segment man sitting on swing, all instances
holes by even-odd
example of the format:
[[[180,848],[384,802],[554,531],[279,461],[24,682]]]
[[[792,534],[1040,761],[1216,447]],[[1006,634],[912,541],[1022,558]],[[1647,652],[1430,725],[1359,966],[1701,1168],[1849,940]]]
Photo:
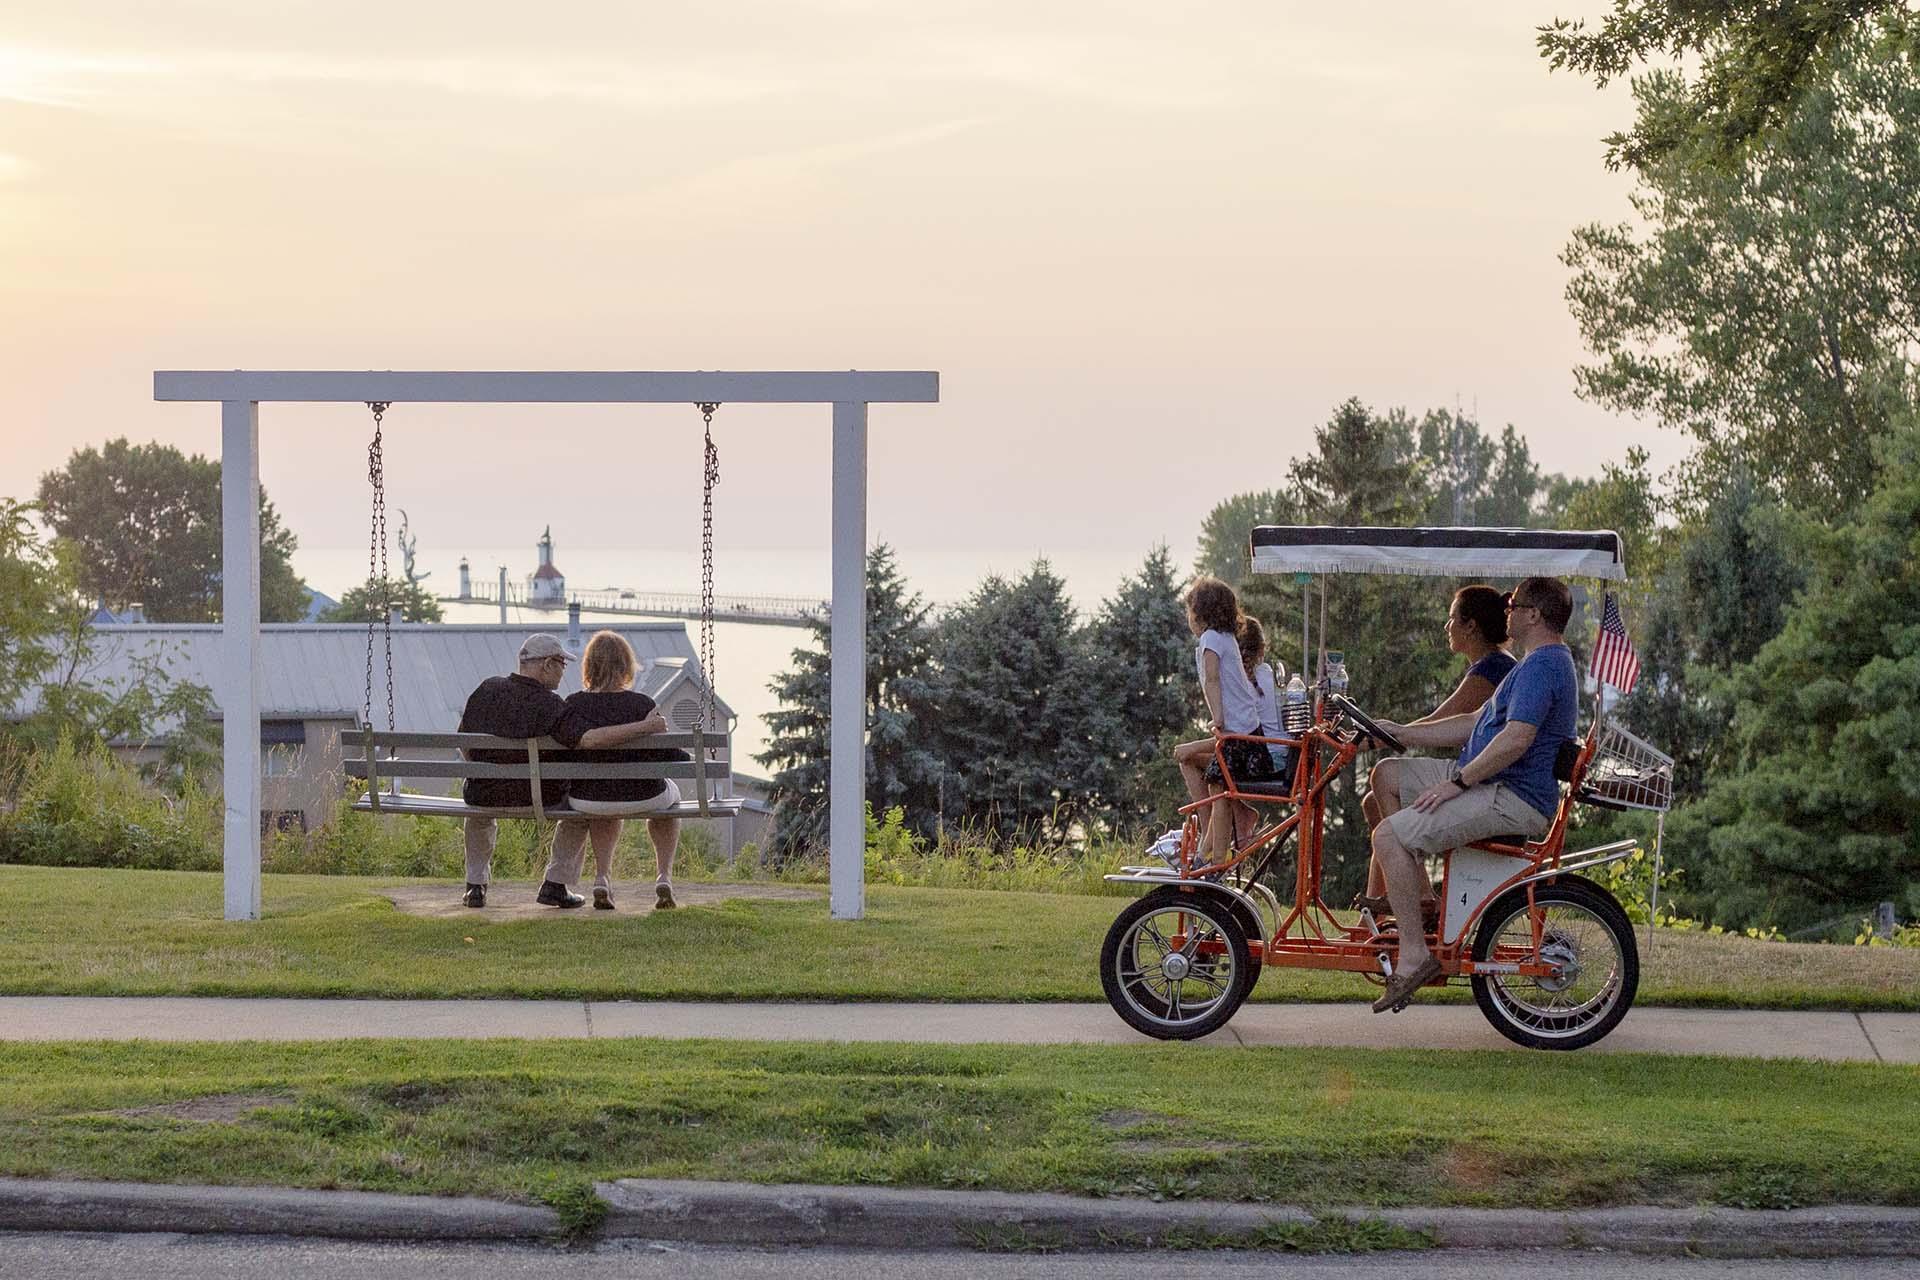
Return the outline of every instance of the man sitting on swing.
[[[1560,745],[1575,736],[1579,685],[1575,664],[1562,636],[1573,610],[1567,585],[1552,577],[1529,577],[1506,597],[1510,638],[1526,654],[1478,712],[1411,726],[1382,721],[1380,726],[1409,747],[1463,747],[1456,760],[1403,757],[1386,760],[1377,774],[1385,816],[1373,831],[1373,852],[1386,878],[1388,899],[1400,924],[1398,959],[1384,993],[1372,1006],[1376,1013],[1399,1008],[1441,971],[1419,928],[1423,879],[1416,860],[1488,838],[1517,834],[1533,840],[1548,831],[1559,798],[1553,765]]]
[[[597,728],[556,693],[571,657],[555,635],[535,633],[520,646],[516,673],[485,679],[467,699],[458,731],[521,739],[549,736],[569,748],[603,749],[617,747],[641,737],[667,731],[667,721],[657,713],[641,720]],[[589,823],[568,821],[556,825],[553,850],[535,901],[562,909],[583,907],[587,899],[566,887],[580,878]],[[465,818],[466,907],[484,908],[497,832],[494,817]],[[530,808],[532,801],[529,783],[520,779],[472,779],[465,781],[462,797],[468,805],[490,808]],[[567,801],[568,783],[542,780],[542,806],[559,806]],[[526,759],[521,752],[476,750],[471,753],[472,760],[515,763]]]

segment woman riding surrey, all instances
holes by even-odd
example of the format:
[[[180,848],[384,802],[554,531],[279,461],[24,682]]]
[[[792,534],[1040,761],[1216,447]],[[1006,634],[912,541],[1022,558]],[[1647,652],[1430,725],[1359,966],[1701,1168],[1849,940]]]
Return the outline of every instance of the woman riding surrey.
[[[1447,649],[1467,658],[1468,668],[1456,689],[1426,717],[1410,723],[1425,724],[1455,716],[1478,712],[1517,663],[1505,648],[1508,632],[1503,594],[1488,585],[1472,585],[1459,590],[1452,599],[1445,624]],[[1370,830],[1380,822],[1385,811],[1379,796],[1397,793],[1397,779],[1385,775],[1398,767],[1391,761],[1380,761],[1370,773],[1368,794],[1363,798],[1362,807]],[[1371,861],[1365,893],[1356,896],[1353,905],[1381,916],[1388,914],[1385,879],[1377,861]],[[1423,896],[1423,912],[1438,905],[1429,880]]]

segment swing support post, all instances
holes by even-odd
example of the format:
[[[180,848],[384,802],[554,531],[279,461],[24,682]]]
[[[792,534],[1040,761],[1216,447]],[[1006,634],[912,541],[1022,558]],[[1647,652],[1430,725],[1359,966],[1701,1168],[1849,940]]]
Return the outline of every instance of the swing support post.
[[[865,631],[866,599],[865,562],[866,541],[867,404],[838,402],[833,405],[832,476],[832,583],[830,701],[830,912],[834,919],[860,919],[864,912],[866,689]]]
[[[261,606],[259,488],[258,403],[230,400],[222,402],[222,602],[224,669],[221,679],[224,821],[224,915],[227,920],[257,920],[261,910],[261,766],[259,632]]]
[[[222,616],[226,669],[217,691],[223,725],[225,915],[228,920],[257,920],[261,910],[261,687],[258,407],[263,402],[340,403],[655,404],[746,403],[823,404],[832,405],[832,615],[830,812],[832,916],[857,920],[864,912],[866,422],[870,403],[938,403],[939,375],[924,371],[683,371],[679,372],[539,371],[306,371],[205,370],[155,372],[154,397],[159,401],[222,404],[223,549]]]

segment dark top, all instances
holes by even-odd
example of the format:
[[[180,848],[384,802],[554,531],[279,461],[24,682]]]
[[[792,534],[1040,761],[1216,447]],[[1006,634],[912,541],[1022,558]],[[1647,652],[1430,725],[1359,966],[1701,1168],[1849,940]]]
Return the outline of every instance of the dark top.
[[[644,720],[655,712],[656,704],[649,696],[630,690],[607,692],[578,691],[565,699],[570,715],[578,717],[584,728],[611,726]],[[655,798],[666,789],[661,779],[583,779],[572,782],[571,795],[582,799],[607,802],[638,801]],[[675,749],[626,747],[621,749],[587,750],[564,753],[564,759],[586,763],[689,762],[689,754]]]
[[[565,700],[530,677],[516,673],[486,679],[472,692],[465,706],[457,731],[513,738],[550,737],[568,746],[576,745],[585,732],[596,725],[571,712]],[[464,782],[463,797],[467,804],[490,807],[528,807],[532,803],[528,782],[514,779],[469,779]],[[476,762],[525,763],[525,751],[481,749],[467,753]],[[542,781],[542,805],[552,806],[564,803],[568,794],[567,781]]]
[[[1495,648],[1471,666],[1467,674],[1471,676],[1479,676],[1483,678],[1496,689],[1517,664],[1517,660],[1505,649]]]

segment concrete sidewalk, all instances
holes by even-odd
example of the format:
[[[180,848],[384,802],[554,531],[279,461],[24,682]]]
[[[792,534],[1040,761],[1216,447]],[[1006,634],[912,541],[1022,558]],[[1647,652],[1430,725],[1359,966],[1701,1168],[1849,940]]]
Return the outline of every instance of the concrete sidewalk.
[[[0,1040],[296,1040],[367,1038],[620,1038],[629,1037],[1033,1044],[1144,1044],[1152,1041],[1128,1028],[1105,1004],[740,1003],[192,998],[188,997],[0,997]],[[1920,1063],[1920,1014],[1695,1010],[1641,1008],[1590,1051]],[[1474,1006],[1417,1005],[1398,1015],[1373,1015],[1361,1004],[1250,1004],[1206,1044],[1227,1046],[1470,1049],[1519,1049],[1494,1031]]]

